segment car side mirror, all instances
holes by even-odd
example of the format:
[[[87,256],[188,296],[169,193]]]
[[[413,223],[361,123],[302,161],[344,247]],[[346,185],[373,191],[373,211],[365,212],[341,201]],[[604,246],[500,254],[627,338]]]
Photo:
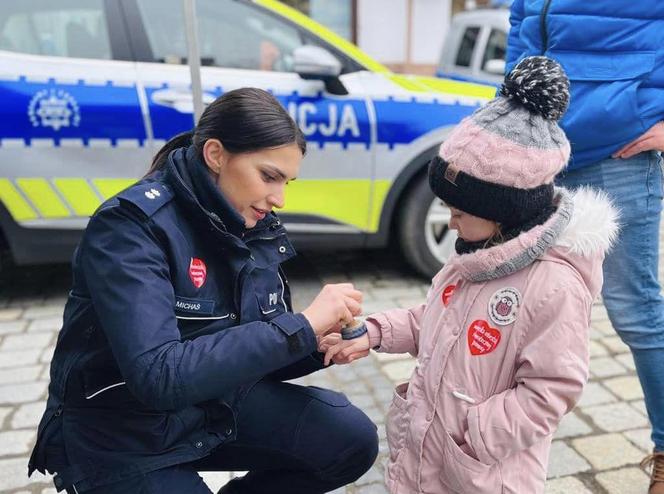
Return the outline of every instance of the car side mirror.
[[[483,70],[488,73],[501,76],[504,75],[506,65],[505,60],[499,59],[489,59],[484,65]]]
[[[293,64],[295,72],[305,79],[316,79],[337,78],[341,73],[342,66],[339,60],[327,50],[321,47],[310,45],[305,45],[295,49],[293,54],[294,60]]]

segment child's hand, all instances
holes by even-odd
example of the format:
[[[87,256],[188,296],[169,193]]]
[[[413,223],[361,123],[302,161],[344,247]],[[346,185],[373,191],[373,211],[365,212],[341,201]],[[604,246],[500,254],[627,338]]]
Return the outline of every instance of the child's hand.
[[[336,364],[347,364],[357,359],[365,357],[369,354],[370,347],[368,334],[365,334],[357,338],[350,340],[341,340],[339,334],[339,341],[335,344],[331,338],[327,341],[323,340],[320,346],[326,344],[324,364],[327,366],[331,360]],[[334,337],[338,335],[328,335],[327,337]]]
[[[328,349],[332,347],[342,341],[342,336],[338,331],[329,333],[323,336],[317,336],[318,348],[318,352],[326,353]]]

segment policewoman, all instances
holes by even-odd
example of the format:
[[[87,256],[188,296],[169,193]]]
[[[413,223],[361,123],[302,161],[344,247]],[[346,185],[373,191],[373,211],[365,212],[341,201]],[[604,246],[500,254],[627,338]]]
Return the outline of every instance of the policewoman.
[[[263,90],[247,88],[230,91],[207,107],[193,132],[176,136],[159,151],[146,177],[102,205],[92,217],[73,258],[73,282],[51,366],[49,396],[28,470],[55,473],[55,487],[70,493],[210,493],[197,471],[249,471],[222,488],[221,493],[324,493],[356,480],[372,465],[378,452],[375,425],[341,393],[282,382],[322,369],[322,355],[317,352],[317,337],[338,329],[360,312],[361,293],[348,284],[326,285],[303,313],[292,313],[288,283],[279,264],[295,255],[282,224],[271,209],[284,207],[284,187],[297,176],[306,147],[303,134],[275,98]]]

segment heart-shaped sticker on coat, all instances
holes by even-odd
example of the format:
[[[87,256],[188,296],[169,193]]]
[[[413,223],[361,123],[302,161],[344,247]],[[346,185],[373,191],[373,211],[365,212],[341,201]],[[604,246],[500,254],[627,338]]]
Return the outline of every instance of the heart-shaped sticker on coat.
[[[468,330],[468,343],[470,351],[472,355],[483,355],[492,352],[499,344],[501,337],[501,333],[498,329],[491,327],[485,320],[475,320],[470,326]]]

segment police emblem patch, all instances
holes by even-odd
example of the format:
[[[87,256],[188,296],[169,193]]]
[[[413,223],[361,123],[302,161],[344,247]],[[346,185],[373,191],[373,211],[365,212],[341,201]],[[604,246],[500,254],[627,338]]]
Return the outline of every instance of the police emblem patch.
[[[81,118],[79,107],[73,96],[64,90],[58,89],[45,89],[37,92],[30,101],[28,108],[28,115],[33,126],[51,127],[55,132],[64,127],[78,126]]]
[[[521,302],[521,293],[515,288],[511,287],[508,287],[497,290],[492,296],[489,301],[488,308],[489,317],[496,325],[508,325],[513,323],[516,319],[519,306]]]
[[[206,278],[206,266],[202,259],[195,258],[191,258],[190,262],[189,271],[189,276],[193,284],[197,288],[202,287],[205,282]]]

